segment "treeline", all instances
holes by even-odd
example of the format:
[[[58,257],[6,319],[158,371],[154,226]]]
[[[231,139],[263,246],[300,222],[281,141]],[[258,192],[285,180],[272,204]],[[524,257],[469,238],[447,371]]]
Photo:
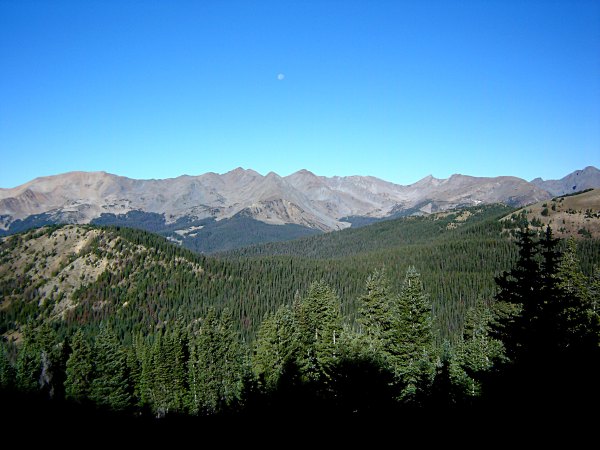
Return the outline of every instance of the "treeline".
[[[393,287],[385,269],[371,273],[358,299],[356,321],[352,325],[343,315],[341,299],[325,281],[313,282],[304,294],[297,294],[291,304],[284,304],[262,320],[255,342],[245,341],[235,327],[235,320],[227,308],[218,314],[213,308],[193,322],[178,316],[154,334],[136,334],[129,343],[119,339],[111,326],[103,324],[96,335],[80,329],[62,339],[47,323],[25,330],[22,344],[3,342],[0,358],[0,382],[4,390],[17,390],[115,411],[127,411],[160,417],[172,415],[220,415],[255,411],[341,413],[367,415],[416,409],[522,405],[531,406],[593,405],[598,398],[600,319],[600,271],[596,269],[591,277],[584,275],[579,264],[574,240],[562,249],[549,230],[540,238],[528,228],[518,232],[516,263],[496,279],[498,294],[494,297],[482,297],[469,308],[458,339],[439,343],[435,336],[435,311],[418,272],[409,266],[398,290]]]

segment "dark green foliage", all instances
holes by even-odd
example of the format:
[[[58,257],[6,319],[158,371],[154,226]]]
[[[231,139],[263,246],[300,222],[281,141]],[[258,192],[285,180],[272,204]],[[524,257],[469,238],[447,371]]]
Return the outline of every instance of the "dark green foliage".
[[[189,368],[190,402],[191,412],[195,414],[215,414],[222,413],[236,408],[241,400],[243,391],[243,382],[245,375],[244,355],[228,309],[224,310],[220,317],[211,309],[203,320],[197,333],[191,341]]]
[[[188,403],[187,371],[188,361],[187,357],[188,351],[187,335],[176,325],[172,330],[155,334],[153,344],[148,346],[142,356],[143,392],[143,404],[147,404],[157,417],[162,417],[169,413],[185,413]]]
[[[425,294],[419,273],[413,267],[409,267],[400,293],[394,307],[394,316],[397,321],[394,325],[394,332],[392,345],[390,351],[390,360],[395,377],[401,386],[400,399],[405,402],[415,402],[424,391],[428,390],[433,379],[435,358],[434,339],[432,327],[432,313],[431,304],[427,295]]]
[[[577,255],[575,239],[570,239],[566,251],[563,253],[557,268],[556,275],[558,293],[560,305],[556,312],[559,329],[555,330],[560,338],[558,345],[561,352],[586,352],[598,349],[600,330],[597,313],[597,302],[592,298],[598,293],[593,291],[597,288],[597,279],[588,280],[581,270]]]
[[[465,321],[464,331],[459,342],[448,353],[447,363],[449,376],[453,386],[453,393],[460,392],[454,399],[455,404],[460,398],[464,401],[468,398],[472,399],[481,395],[482,384],[499,365],[507,361],[504,342],[495,335],[494,329],[502,320],[508,320],[518,314],[520,308],[514,304],[502,302],[486,302],[481,299],[468,310]]]
[[[590,308],[591,320],[597,323],[600,321],[600,267],[596,266],[593,270],[589,285],[589,290]]]
[[[164,214],[153,213],[138,211],[131,211],[126,214],[119,215],[109,214],[103,214],[91,222],[96,225],[124,226],[157,233],[170,238],[187,248],[196,252],[209,253],[220,251],[226,251],[264,242],[276,242],[289,240],[305,236],[320,234],[318,230],[294,224],[274,225],[265,223],[246,216],[243,211],[230,218],[217,221],[212,218],[196,220],[185,217],[179,219],[173,223],[167,225]],[[195,231],[182,235],[175,233],[175,230],[197,227]]]
[[[283,304],[275,313],[267,315],[263,321],[259,330],[256,342],[256,348],[253,359],[253,371],[263,387],[268,393],[281,388],[280,384],[281,380],[285,380],[290,368],[295,367],[295,360],[298,350],[298,344],[295,318],[291,307]]]
[[[297,296],[291,307],[284,305],[274,314],[266,318],[260,330],[253,362],[254,370],[264,390],[268,393],[276,392],[284,398],[291,398],[306,405],[312,402],[334,402],[339,385],[339,368],[343,359],[342,355],[345,338],[338,295],[325,283],[322,281],[311,284],[305,296],[301,297]]]
[[[497,299],[520,309],[519,313],[501,321],[495,328],[506,344],[507,354],[511,362],[505,379],[504,388],[508,390],[506,398],[527,398],[541,404],[553,403],[560,404],[595,398],[598,393],[594,380],[598,377],[599,345],[599,331],[593,305],[589,298],[590,281],[581,272],[576,256],[575,242],[571,240],[565,252],[560,254],[549,229],[542,240],[536,241],[528,229],[520,232],[519,257],[515,267],[498,279],[500,290]],[[582,386],[592,390],[584,392]],[[566,390],[558,387],[569,386]]]
[[[319,230],[295,224],[272,225],[241,215],[237,215],[229,219],[211,222],[203,228],[183,238],[182,245],[191,250],[204,253],[211,253],[227,251],[267,242],[276,242],[287,241],[307,236],[311,236],[321,234]]]
[[[173,246],[163,239],[138,230],[107,228],[82,253],[107,257],[113,265],[94,282],[82,287],[73,298],[77,304],[61,323],[42,309],[36,329],[24,327],[27,318],[39,312],[37,288],[29,288],[27,280],[14,278],[0,285],[2,296],[21,290],[24,299],[7,306],[0,318],[5,327],[25,333],[17,352],[7,344],[0,362],[0,381],[13,379],[18,389],[59,397],[62,384],[68,398],[114,410],[134,410],[157,417],[189,413],[203,415],[225,414],[262,404],[285,410],[342,411],[360,414],[415,406],[451,408],[475,404],[482,399],[547,397],[549,402],[564,392],[588,392],[597,373],[592,365],[598,358],[600,276],[592,267],[600,258],[598,242],[587,240],[566,246],[547,233],[517,230],[518,245],[500,234],[503,226],[496,221],[500,211],[485,208],[460,222],[455,214],[439,218],[412,218],[375,224],[369,233],[367,228],[315,238],[321,248],[310,240],[303,241],[312,257],[287,255],[250,257],[229,254],[224,260],[204,257]],[[27,241],[28,234],[1,243],[0,259]],[[494,276],[501,268],[507,271],[497,278],[499,291],[494,301]],[[338,247],[347,256],[336,258],[326,254]],[[254,353],[250,359],[245,342],[253,343]],[[300,242],[286,244],[302,252]],[[569,389],[556,390],[564,382]],[[423,274],[410,267],[417,264]],[[385,264],[386,270],[372,271]]]
[[[94,359],[91,346],[81,330],[77,330],[72,339],[71,345],[72,351],[66,363],[65,398],[78,402],[84,402],[90,397],[92,380],[94,371],[93,362]]]
[[[592,235],[590,231],[584,227],[583,227],[578,230],[578,234],[583,236],[587,238],[592,238]]]
[[[455,227],[447,226],[455,221],[459,213],[451,213],[444,217],[432,216],[418,216],[378,222],[367,227],[351,228],[334,233],[328,233],[308,238],[298,239],[292,242],[272,243],[249,247],[223,254],[227,256],[236,257],[240,256],[249,257],[273,255],[291,255],[322,259],[333,258],[338,259],[344,257],[393,249],[418,244],[423,244],[435,239],[459,236],[463,237],[479,233],[481,237],[495,237],[502,231],[502,226],[496,219],[508,214],[512,209],[502,205],[493,205],[464,209],[474,214],[459,226]],[[481,223],[493,218],[495,220],[481,229]]]
[[[356,317],[357,300],[363,290],[364,281],[376,267],[386,266],[391,289],[399,291],[408,265],[419,267],[424,287],[431,299],[436,342],[455,341],[461,335],[465,311],[481,296],[489,298],[495,293],[494,275],[508,268],[516,258],[515,246],[500,234],[502,226],[496,219],[508,211],[506,207],[474,208],[465,222],[457,222],[455,213],[436,219],[429,217],[408,218],[378,223],[369,227],[294,241],[280,247],[271,244],[219,259],[200,256],[180,248],[157,236],[139,230],[108,228],[84,250],[91,256],[96,254],[110,258],[111,266],[96,281],[83,285],[73,296],[77,306],[66,313],[66,326],[58,329],[62,337],[85,324],[97,329],[100,322],[110,323],[116,333],[128,343],[136,334],[150,334],[181,312],[185,322],[204,316],[210,307],[231,309],[235,323],[244,339],[252,342],[264,314],[274,312],[281,304],[291,304],[296,291],[303,295],[312,280],[324,279],[340,296],[342,316],[353,323]],[[0,296],[21,291],[23,300],[13,302],[0,315],[0,331],[17,329],[39,311],[39,290],[24,277],[17,276],[0,281]],[[600,247],[596,240],[589,240],[578,249],[584,273],[590,274],[593,262],[600,260]],[[29,236],[18,235],[0,244],[1,254],[6,254],[17,244],[17,238],[25,241]],[[269,248],[299,255],[243,257],[248,252],[270,252]],[[336,252],[347,256],[333,258]],[[139,245],[148,249],[140,252]]]
[[[496,297],[498,301],[513,304],[521,310],[521,314],[513,321],[507,323],[504,332],[504,340],[513,343],[507,348],[509,359],[521,358],[519,354],[522,349],[522,342],[530,339],[530,335],[535,332],[537,325],[537,319],[539,315],[539,309],[542,304],[542,293],[543,280],[540,274],[540,265],[537,257],[538,249],[534,241],[535,235],[528,227],[519,232],[519,257],[515,266],[509,271],[496,278],[499,291]]]
[[[572,193],[564,194],[560,196],[554,198],[551,200],[555,202],[557,201],[561,201],[565,198],[568,197],[575,196],[594,190],[593,188],[589,188],[584,190],[574,192]]]
[[[14,388],[15,380],[15,371],[10,359],[10,351],[8,343],[0,341],[0,390],[10,390]]]
[[[407,271],[399,294],[392,294],[389,287],[389,281],[383,271],[376,271],[367,279],[366,288],[367,292],[360,299],[358,324],[362,325],[360,339],[363,345],[374,357],[374,361],[379,361],[384,369],[393,376],[396,395],[402,403],[417,404],[423,402],[423,394],[427,392],[433,380],[435,371],[434,363],[436,358],[432,325],[432,310],[430,301],[424,291],[420,275],[412,266]]]
[[[17,233],[23,232],[34,228],[46,226],[52,226],[56,225],[56,221],[50,214],[46,213],[41,213],[43,214],[31,215],[24,219],[17,219],[11,223],[8,230],[0,230],[0,237],[6,236]]]
[[[366,294],[360,297],[358,309],[358,317],[357,321],[361,328],[362,335],[368,346],[374,350],[378,350],[381,345],[387,346],[387,344],[391,338],[391,333],[393,326],[392,298],[390,293],[389,282],[383,270],[377,270],[367,278],[366,285]]]
[[[126,355],[115,334],[108,326],[102,326],[94,344],[94,374],[90,390],[90,399],[97,405],[111,410],[119,411],[128,409],[131,403],[130,389],[127,370]]]
[[[340,302],[336,293],[323,281],[312,283],[306,295],[301,301],[294,304],[295,322],[297,332],[296,336],[298,347],[297,364],[305,382],[327,385],[331,378],[331,368],[335,363],[339,355],[338,348],[339,342],[342,332],[342,324],[340,312]]]
[[[56,333],[45,323],[36,328],[30,327],[24,327],[23,343],[19,349],[15,365],[15,385],[18,390],[29,393],[39,393],[50,398],[62,397],[64,381],[64,366],[66,359],[66,351],[65,344],[59,342]]]
[[[41,371],[41,361],[39,348],[32,342],[28,339],[25,339],[21,347],[16,361],[15,374],[16,388],[22,392],[31,393],[37,392],[39,389],[39,379]]]

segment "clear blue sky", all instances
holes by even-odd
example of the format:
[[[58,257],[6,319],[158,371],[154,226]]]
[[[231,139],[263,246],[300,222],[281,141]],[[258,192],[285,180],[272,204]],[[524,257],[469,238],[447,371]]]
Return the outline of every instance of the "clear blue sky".
[[[430,174],[443,179],[454,173],[484,176],[511,174],[525,178],[558,178],[586,165],[600,166],[600,1],[510,1],[347,0],[331,1],[143,1],[60,1],[0,0],[0,187],[13,187],[38,176],[77,170],[102,170],[135,178],[163,178],[212,171],[222,173],[239,166],[286,175],[305,167],[320,175],[371,175],[406,185]]]

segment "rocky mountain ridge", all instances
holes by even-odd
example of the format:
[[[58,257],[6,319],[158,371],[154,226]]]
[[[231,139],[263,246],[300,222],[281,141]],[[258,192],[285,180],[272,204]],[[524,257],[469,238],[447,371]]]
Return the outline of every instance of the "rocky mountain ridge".
[[[549,198],[548,191],[514,177],[481,178],[458,175],[442,180],[430,176],[410,185],[402,186],[372,177],[353,176],[324,178],[304,169],[284,178],[272,172],[264,176],[254,171],[239,168],[224,174],[208,173],[197,176],[184,175],[173,179],[155,180],[137,180],[101,172],[72,172],[60,175],[38,178],[13,189],[0,189],[0,214],[3,218],[1,226],[6,230],[12,221],[38,214],[48,214],[57,221],[76,223],[87,223],[105,213],[118,215],[137,210],[164,215],[167,224],[183,217],[226,219],[242,213],[269,224],[292,223],[326,231],[344,228],[350,224],[339,219],[350,216],[381,218],[416,208],[424,213],[460,206],[502,202],[517,206]]]

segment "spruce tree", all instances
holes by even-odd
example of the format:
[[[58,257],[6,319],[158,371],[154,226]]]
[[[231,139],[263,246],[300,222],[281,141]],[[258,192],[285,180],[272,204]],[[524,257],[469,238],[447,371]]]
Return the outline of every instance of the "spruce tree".
[[[543,302],[544,286],[543,280],[551,280],[551,274],[547,273],[542,277],[538,255],[539,249],[535,239],[535,233],[527,227],[522,229],[517,233],[518,257],[514,267],[510,271],[506,271],[496,278],[496,282],[499,289],[496,295],[496,300],[514,305],[517,313],[513,316],[507,316],[495,329],[496,334],[500,337],[505,344],[508,358],[515,363],[527,359],[526,355],[535,352],[534,348],[539,340],[538,336],[539,320]]]
[[[66,368],[65,393],[67,399],[73,400],[79,402],[83,402],[89,399],[93,372],[92,350],[81,329],[78,329],[74,335],[71,343],[72,351],[67,361]]]
[[[33,338],[33,331],[28,328],[24,331],[23,342],[19,348],[15,366],[15,383],[18,390],[28,393],[34,393],[39,391],[40,387],[39,383],[41,371],[41,352],[38,345]]]
[[[235,408],[241,398],[245,376],[244,369],[244,357],[237,333],[234,328],[230,312],[225,309],[219,318],[212,307],[202,322],[198,332],[190,346],[189,372],[190,398],[191,412],[195,414],[205,414],[209,415],[227,412]]]
[[[291,375],[295,368],[295,360],[297,352],[296,325],[292,310],[288,305],[282,305],[274,314],[268,315],[263,321],[259,330],[255,347],[255,352],[253,360],[253,370],[259,381],[267,391],[274,391],[278,388],[282,378]]]
[[[461,390],[465,398],[481,396],[482,384],[498,366],[506,361],[506,352],[504,344],[494,333],[494,327],[502,318],[512,315],[517,311],[513,305],[507,303],[495,302],[487,304],[480,297],[475,305],[468,309],[465,319],[464,331],[454,350],[449,366],[453,384]]]
[[[125,353],[112,330],[107,325],[102,325],[94,345],[95,363],[94,377],[91,386],[90,398],[99,406],[116,411],[122,411],[128,409],[131,402],[130,389],[127,374],[127,366]]]
[[[138,404],[143,409],[152,409],[153,401],[153,387],[154,373],[153,360],[152,345],[146,338],[138,337],[136,340],[136,354],[139,366],[139,381],[137,389],[134,386],[134,392],[138,392],[139,397]]]
[[[590,277],[588,290],[590,299],[591,317],[592,322],[597,324],[593,326],[600,326],[600,266],[593,266],[592,276]]]
[[[157,417],[162,417],[168,413],[171,406],[171,377],[169,371],[169,365],[168,360],[170,356],[166,345],[163,333],[159,331],[155,336],[154,343],[152,347],[152,396],[153,410]]]
[[[131,391],[131,397],[132,405],[138,408],[143,407],[142,396],[141,379],[142,365],[139,357],[140,351],[139,349],[140,341],[137,336],[133,340],[132,344],[125,349],[127,370]]]
[[[378,353],[382,351],[389,351],[391,332],[394,321],[392,307],[392,300],[389,286],[389,282],[383,270],[376,270],[367,278],[366,285],[366,293],[359,298],[358,318],[357,320],[361,327],[361,333],[370,351]]]
[[[170,388],[171,392],[170,407],[172,412],[183,413],[187,407],[189,401],[188,397],[189,391],[187,376],[187,368],[189,356],[188,339],[187,333],[181,325],[181,320],[166,334],[165,345],[168,354],[167,369],[170,375]]]
[[[435,371],[434,337],[432,330],[432,312],[430,298],[425,294],[419,273],[412,267],[408,267],[400,294],[394,307],[395,313],[394,339],[390,352],[390,361],[393,368],[394,375],[400,388],[399,400],[406,403],[418,403],[420,397],[429,387],[433,379]]]
[[[9,390],[14,387],[15,379],[15,371],[13,366],[10,361],[8,349],[6,344],[2,341],[0,341],[0,390]]]
[[[559,344],[560,352],[570,352],[585,348],[591,350],[597,348],[599,343],[598,338],[599,328],[595,317],[594,304],[590,290],[590,283],[581,270],[577,254],[577,246],[574,239],[570,237],[566,250],[561,258],[556,277],[558,281],[558,288],[560,292],[562,306],[559,312],[558,323],[559,329],[554,331],[560,333],[561,342]]]
[[[336,363],[339,357],[339,341],[342,331],[342,326],[340,308],[340,301],[337,295],[324,281],[312,283],[306,295],[297,306],[295,317],[299,346],[297,363],[301,374],[306,382],[320,385],[320,389],[328,390],[326,386],[330,383],[332,366]]]

